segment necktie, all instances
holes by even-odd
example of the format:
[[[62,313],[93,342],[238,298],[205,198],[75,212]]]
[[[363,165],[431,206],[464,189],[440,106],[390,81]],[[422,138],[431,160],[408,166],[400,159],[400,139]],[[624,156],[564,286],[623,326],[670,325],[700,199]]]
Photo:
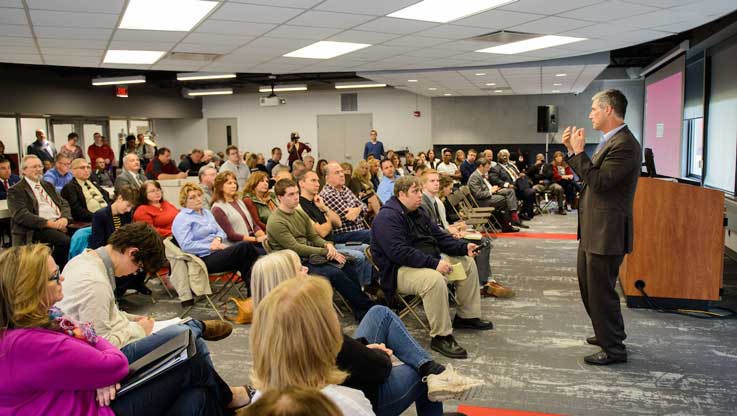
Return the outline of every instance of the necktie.
[[[3,180],[3,186],[6,192],[7,192],[9,187],[8,184],[7,180]]]
[[[60,217],[60,212],[58,207],[51,199],[40,184],[35,184],[35,188],[39,193],[44,200],[45,201],[54,209],[57,216],[58,217]]]
[[[436,216],[436,223],[438,223],[439,225],[443,222],[442,221],[440,217],[440,214],[438,206],[437,201],[433,201],[434,208]]]

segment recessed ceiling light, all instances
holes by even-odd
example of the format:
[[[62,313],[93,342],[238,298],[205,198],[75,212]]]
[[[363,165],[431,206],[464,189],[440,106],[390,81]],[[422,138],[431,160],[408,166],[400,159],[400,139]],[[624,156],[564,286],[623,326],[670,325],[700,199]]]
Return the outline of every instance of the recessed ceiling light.
[[[557,77],[564,77],[568,75],[565,73],[558,73],[554,75]]]
[[[165,53],[164,51],[151,51],[129,50],[108,50],[105,56],[103,63],[118,64],[152,64],[159,60]]]
[[[177,73],[177,80],[181,81],[198,80],[223,79],[237,78],[235,73],[219,73],[197,72],[190,73]]]
[[[496,86],[496,83],[487,83],[484,85],[489,86]]]
[[[324,41],[320,41],[284,55],[282,56],[286,57],[318,59],[328,59],[345,54],[371,46],[370,44],[353,43],[347,42]]]
[[[503,90],[494,90],[495,93],[499,93],[503,92]]]
[[[442,95],[447,96],[452,96],[452,94],[450,93],[445,93]]]
[[[119,26],[122,29],[154,30],[165,31],[189,31],[209,13],[220,2],[214,1],[190,0],[130,0]]]
[[[345,89],[366,88],[375,88],[386,87],[386,83],[378,83],[369,81],[367,82],[354,82],[336,83],[335,86],[336,89]]]
[[[560,93],[560,90],[552,90],[552,93]]]
[[[145,76],[141,75],[139,76],[117,77],[100,77],[92,79],[92,86],[116,85],[133,84],[146,82]]]
[[[281,85],[273,85],[273,92],[280,92],[301,91],[306,91],[308,88],[306,84],[285,84]],[[272,92],[272,86],[259,86],[259,92],[264,93],[268,92]]]
[[[475,76],[484,76],[488,74],[485,73],[475,73]]]
[[[419,81],[415,79],[411,79],[406,82],[415,83]]]
[[[206,89],[188,90],[186,95],[193,96],[199,96],[220,95],[229,95],[233,94],[233,88],[221,88],[219,89]]]
[[[551,35],[550,35],[538,37],[510,43],[483,49],[477,50],[476,52],[500,54],[515,54],[562,45],[586,40],[586,38],[581,38]]]
[[[430,87],[431,88],[427,88],[429,89],[427,90],[434,91],[438,89],[434,87]]]
[[[424,0],[399,10],[388,15],[390,17],[445,23],[517,1],[518,0],[468,0],[459,2],[455,2],[444,0]]]
[[[553,83],[553,86],[562,86],[562,83]]]

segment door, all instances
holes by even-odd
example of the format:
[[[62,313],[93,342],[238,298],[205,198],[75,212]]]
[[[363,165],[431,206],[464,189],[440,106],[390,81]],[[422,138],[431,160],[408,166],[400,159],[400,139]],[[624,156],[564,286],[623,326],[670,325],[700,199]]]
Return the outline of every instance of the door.
[[[341,162],[347,162],[353,164],[362,159],[364,145],[372,128],[372,114],[355,114],[317,115],[318,131],[318,159],[335,160]]]
[[[224,149],[230,145],[234,145],[238,146],[237,123],[237,118],[207,118],[208,136],[208,149]]]
[[[69,133],[76,132],[79,136],[77,144],[83,149],[83,153],[86,154],[86,148],[94,142],[93,136],[95,132],[100,132],[103,136],[107,136],[108,128],[108,120],[84,119],[71,119],[55,118],[50,120],[52,140],[58,150],[61,146],[67,143],[67,137]]]

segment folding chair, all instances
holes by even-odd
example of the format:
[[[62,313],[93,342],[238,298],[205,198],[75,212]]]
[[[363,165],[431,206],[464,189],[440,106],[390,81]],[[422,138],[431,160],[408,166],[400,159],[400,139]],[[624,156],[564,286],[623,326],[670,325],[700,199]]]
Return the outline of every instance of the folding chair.
[[[454,211],[459,218],[475,228],[480,227],[482,232],[488,232],[486,227],[489,222],[492,215],[491,211],[484,212],[478,211],[469,211],[463,204],[464,198],[461,191],[456,191],[446,197]]]
[[[535,211],[541,215],[545,213],[550,214],[551,212],[551,205],[555,203],[550,197],[552,194],[550,190],[545,190],[542,192],[536,193],[535,204],[535,208],[534,206]]]
[[[471,192],[468,186],[464,186],[460,188],[460,190],[463,196],[463,200],[462,203],[469,207],[469,209],[480,211],[485,209],[491,211],[488,211],[492,213],[497,210],[492,207],[480,207],[476,199]],[[492,215],[490,219],[489,225],[491,226],[493,234],[500,232],[503,227],[501,225],[497,219]]]

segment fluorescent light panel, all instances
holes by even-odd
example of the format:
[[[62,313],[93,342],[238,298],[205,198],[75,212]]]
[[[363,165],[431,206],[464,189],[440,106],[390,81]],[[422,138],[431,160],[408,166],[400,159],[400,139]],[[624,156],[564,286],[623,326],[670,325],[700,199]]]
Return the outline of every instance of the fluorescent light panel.
[[[469,0],[459,1],[437,0],[424,0],[392,13],[387,16],[391,17],[434,22],[445,23],[475,14],[517,1],[518,0]]]
[[[554,75],[557,77],[564,77],[568,75],[565,73],[558,73]]]
[[[215,1],[189,0],[130,0],[119,26],[119,28],[125,29],[169,31],[189,31],[209,13],[219,3]]]
[[[236,73],[219,73],[197,72],[190,73],[177,73],[177,80],[181,81],[200,80],[225,79],[236,78]]]
[[[415,79],[410,79],[406,82],[415,83],[419,81]]]
[[[193,96],[199,96],[220,95],[229,95],[233,94],[233,88],[221,88],[219,89],[206,89],[188,90],[186,95]]]
[[[159,60],[165,53],[165,51],[151,51],[129,50],[108,50],[105,56],[103,63],[116,64],[152,64]]]
[[[275,85],[273,89],[274,92],[280,92],[301,91],[306,91],[308,88],[306,84],[284,84],[282,85]],[[271,86],[259,86],[259,92],[263,93],[267,93],[273,91]]]
[[[131,84],[146,83],[146,78],[142,75],[138,76],[118,77],[104,77],[96,78],[92,79],[92,86],[118,85]]]
[[[386,84],[382,83],[378,83],[370,81],[365,82],[354,82],[336,83],[335,86],[336,89],[346,89],[367,88],[375,88],[386,87]]]
[[[284,55],[282,56],[287,57],[317,59],[328,59],[345,54],[371,46],[370,44],[353,43],[347,42],[324,41],[320,41]]]
[[[551,35],[548,35],[520,41],[478,50],[476,52],[500,54],[515,54],[562,45],[586,40],[586,38],[581,38],[561,36]]]
[[[496,83],[487,83],[484,85],[489,86],[496,86]]]

